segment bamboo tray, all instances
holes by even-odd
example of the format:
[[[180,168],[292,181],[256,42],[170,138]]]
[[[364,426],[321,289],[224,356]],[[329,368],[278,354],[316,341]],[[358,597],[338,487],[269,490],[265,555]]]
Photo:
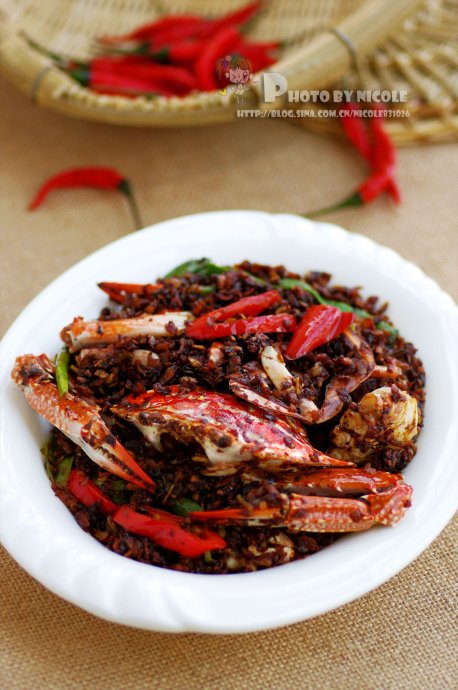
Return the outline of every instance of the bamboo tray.
[[[450,32],[447,23],[451,16],[456,20],[456,0],[425,0],[385,0],[270,0],[251,33],[254,39],[263,40],[275,39],[287,41],[288,45],[279,62],[268,69],[286,75],[289,89],[314,89],[333,85],[352,74],[352,53],[331,29],[335,27],[351,44],[358,57],[359,73],[367,74],[366,84],[390,83],[389,89],[412,87],[417,100],[419,93],[425,97],[429,107],[419,106],[408,123],[389,123],[390,127],[407,127],[398,138],[401,143],[416,139],[420,130],[422,137],[456,131],[456,113],[450,101],[431,96],[427,81],[419,82],[417,58],[411,58],[415,64],[400,68],[401,78],[396,79],[394,65],[403,65],[403,54],[411,55],[412,44],[428,51],[433,36],[436,55],[449,64],[458,64],[454,49],[444,43]],[[233,94],[205,93],[199,92],[183,98],[130,99],[117,96],[99,95],[79,85],[29,44],[28,37],[49,50],[82,59],[94,54],[94,38],[101,34],[125,32],[163,13],[195,12],[202,15],[215,16],[244,4],[244,0],[101,0],[0,0],[0,71],[40,105],[70,116],[124,125],[151,126],[187,126],[232,121],[238,104]],[[423,58],[430,68],[428,78],[451,94],[449,68],[445,75],[441,66],[431,69],[432,61]],[[335,121],[303,117],[299,123],[330,134],[338,129]],[[439,7],[442,20],[428,30],[428,7],[432,4]],[[259,107],[260,101],[259,86],[253,88],[245,99],[245,107]],[[416,34],[405,22],[406,18],[419,29]]]

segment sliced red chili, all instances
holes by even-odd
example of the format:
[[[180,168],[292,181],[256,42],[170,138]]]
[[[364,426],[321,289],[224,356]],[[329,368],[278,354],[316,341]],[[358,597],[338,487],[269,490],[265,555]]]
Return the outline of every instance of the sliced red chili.
[[[221,308],[211,311],[199,318],[212,322],[226,319],[237,316],[256,316],[268,308],[281,301],[281,296],[277,290],[271,290],[257,295],[253,295],[239,300]]]
[[[289,332],[295,325],[295,318],[287,314],[257,316],[261,312],[281,301],[281,297],[278,291],[272,290],[260,294],[247,297],[203,315],[187,326],[186,332],[188,336],[200,339],[205,339],[225,337],[232,335],[241,335],[247,333]],[[232,321],[228,320],[236,316],[252,317]]]
[[[67,489],[82,503],[88,507],[98,504],[101,510],[106,514],[111,514],[117,511],[119,506],[117,505],[106,496],[95,483],[90,480],[81,470],[73,469],[70,473],[67,483]]]
[[[295,318],[290,314],[272,314],[218,323],[210,323],[207,321],[198,319],[189,325],[186,330],[186,334],[190,337],[203,340],[210,339],[216,339],[231,336],[238,336],[253,333],[273,333],[290,332],[294,330],[296,326]]]
[[[285,354],[288,359],[296,359],[302,356],[323,344],[330,341],[344,331],[355,320],[355,315],[351,312],[343,312],[335,307],[323,305],[316,305],[309,308],[295,332],[289,344]]]
[[[178,516],[170,516],[163,511],[159,513],[167,515],[158,519],[137,512],[125,505],[120,507],[113,516],[114,521],[128,531],[138,535],[147,537],[163,548],[177,552],[185,557],[198,557],[207,551],[225,548],[226,543],[220,535],[209,530],[200,530],[198,535],[185,530],[178,524],[179,520]]]

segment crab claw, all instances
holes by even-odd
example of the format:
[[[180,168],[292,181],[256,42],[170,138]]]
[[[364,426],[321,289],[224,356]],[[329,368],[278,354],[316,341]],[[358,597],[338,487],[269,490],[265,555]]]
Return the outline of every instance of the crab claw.
[[[167,312],[159,314],[144,314],[131,318],[122,319],[85,321],[80,317],[75,318],[73,322],[65,327],[60,334],[62,339],[68,346],[71,351],[76,351],[87,347],[113,343],[124,337],[134,338],[140,336],[170,337],[183,332],[187,322],[193,319],[191,312]]]
[[[129,453],[114,436],[101,418],[97,407],[82,400],[70,393],[61,396],[54,381],[54,366],[47,356],[43,354],[39,356],[24,355],[17,358],[12,374],[12,379],[22,390],[29,405],[49,422],[60,430],[75,443],[97,464],[104,469],[144,489],[152,490],[155,486],[154,482],[140,467]]]
[[[407,484],[401,484],[383,493],[369,495],[362,497],[367,501],[370,510],[377,522],[384,525],[393,525],[400,521],[411,504],[411,500],[413,488]]]
[[[206,473],[225,475],[233,473],[245,463],[276,472],[293,468],[329,466],[350,466],[350,463],[334,459],[313,448],[304,432],[295,421],[280,419],[274,420],[264,412],[240,402],[233,396],[200,388],[185,392],[171,385],[169,393],[165,395],[151,391],[137,397],[130,397],[111,409],[114,413],[135,424],[144,435],[157,449],[161,449],[160,436],[165,433],[184,443],[196,442],[202,446],[210,467]]]
[[[259,526],[266,525],[284,528],[291,532],[340,533],[362,531],[366,530],[377,524],[393,525],[401,519],[411,504],[412,487],[406,484],[402,484],[389,489],[383,493],[364,496],[360,499],[350,498],[332,498],[321,496],[307,496],[295,494],[281,494],[281,504],[274,506],[234,508],[211,511],[197,511],[190,513],[190,518],[208,522],[245,524],[249,526]]]

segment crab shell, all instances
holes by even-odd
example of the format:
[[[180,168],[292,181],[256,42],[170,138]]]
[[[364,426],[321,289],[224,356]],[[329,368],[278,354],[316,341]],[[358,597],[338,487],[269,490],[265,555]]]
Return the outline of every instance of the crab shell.
[[[188,392],[172,385],[168,394],[162,394],[151,391],[136,397],[130,397],[124,402],[113,407],[112,411],[119,416],[135,424],[156,449],[161,450],[161,435],[165,433],[184,443],[196,442],[202,447],[209,465],[208,472],[223,475],[235,473],[242,465],[258,466],[266,470],[277,472],[292,468],[311,467],[344,467],[352,464],[325,455],[311,445],[304,430],[294,421],[283,419],[274,419],[267,413],[239,401],[231,395],[198,388]]]

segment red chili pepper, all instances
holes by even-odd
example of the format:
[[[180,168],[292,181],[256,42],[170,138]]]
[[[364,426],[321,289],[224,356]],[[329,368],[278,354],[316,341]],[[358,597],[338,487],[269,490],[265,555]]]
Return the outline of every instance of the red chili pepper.
[[[271,306],[281,301],[281,296],[277,290],[271,290],[263,293],[246,297],[221,308],[214,310],[203,315],[200,319],[215,321],[219,321],[236,316],[256,316]]]
[[[219,323],[210,323],[199,319],[195,321],[186,328],[186,335],[189,337],[204,340],[221,338],[235,335],[238,336],[253,333],[273,333],[290,332],[294,330],[296,326],[296,322],[293,316],[289,314],[274,314],[272,315],[267,315]]]
[[[335,205],[306,214],[310,217],[315,217],[348,207],[363,205],[370,202],[379,196],[382,192],[387,191],[396,203],[400,202],[401,198],[399,189],[393,177],[396,159],[395,154],[395,149],[391,140],[382,125],[381,116],[377,115],[369,119],[372,139],[368,135],[361,117],[357,116],[346,116],[345,113],[358,111],[358,105],[348,102],[342,110],[342,126],[347,137],[359,152],[371,165],[372,173],[351,196]],[[380,112],[384,109],[375,104],[374,109]]]
[[[168,15],[155,21],[147,23],[128,33],[123,35],[113,36],[105,36],[98,39],[102,44],[111,45],[133,41],[150,40],[162,34],[175,30],[179,28],[183,29],[192,30],[197,26],[201,24],[203,20],[202,18],[194,15]]]
[[[253,71],[256,72],[272,64],[277,61],[277,57],[272,55],[272,53],[277,53],[283,45],[279,41],[259,42],[249,42],[242,36],[239,43],[234,48],[231,52],[239,55],[247,59],[252,65]]]
[[[395,150],[390,138],[386,133],[379,117],[373,117],[370,121],[373,142],[371,142],[362,117],[358,116],[346,116],[346,113],[359,111],[359,105],[349,101],[341,110],[341,123],[346,136],[364,158],[369,161],[373,170],[385,173],[389,172],[391,177],[394,171],[395,161]],[[386,186],[381,191],[385,189],[390,193],[395,203],[400,203],[400,195],[398,187],[393,178],[385,182]],[[365,183],[359,191],[363,202],[365,202]],[[382,183],[382,179],[378,179],[379,187]],[[373,106],[377,110],[384,110]]]
[[[348,312],[343,312],[335,307],[324,305],[316,305],[309,308],[303,318],[295,332],[288,346],[285,354],[288,359],[296,359],[304,355],[319,346],[330,341],[344,331],[355,320],[355,314]]]
[[[170,63],[171,64],[192,66],[199,56],[204,48],[205,40],[198,40],[192,39],[185,41],[178,41],[163,45],[149,54],[149,57],[160,62]]]
[[[50,192],[56,189],[66,188],[91,187],[110,190],[120,190],[127,198],[136,227],[140,229],[143,225],[133,191],[130,182],[117,171],[115,169],[104,167],[85,167],[83,168],[75,168],[60,172],[48,179],[39,189],[35,196],[29,204],[28,209],[32,211],[37,209],[43,202]]]
[[[396,161],[396,153],[392,142],[382,124],[382,116],[375,116],[370,120],[372,134],[373,144],[370,156],[371,164],[374,170],[389,174],[389,179],[385,190],[389,192],[395,203],[400,203],[401,199],[400,191],[393,177]],[[383,108],[375,107],[379,112],[383,112]]]
[[[230,335],[240,335],[247,332],[256,332],[249,329],[257,326],[277,328],[283,326],[283,319],[266,320],[267,317],[262,317],[261,320],[247,319],[217,324],[216,322],[226,320],[236,316],[254,317],[271,306],[281,301],[281,297],[277,290],[271,290],[260,294],[247,297],[223,307],[204,314],[187,327],[186,333],[190,337],[202,338],[223,337]]]
[[[353,102],[348,102],[340,109],[340,120],[342,128],[347,138],[361,155],[365,160],[370,160],[371,152],[371,147],[369,138],[362,117],[356,114],[360,110],[358,105]]]
[[[104,494],[97,485],[93,482],[81,471],[76,469],[71,469],[67,483],[67,487],[70,492],[74,496],[87,507],[98,504],[101,510],[107,515],[112,514],[117,511],[119,507]]]
[[[68,71],[71,76],[83,85],[95,90],[112,90],[117,93],[136,95],[148,94],[173,95],[185,95],[198,87],[196,78],[190,71],[181,67],[158,64],[145,57],[132,55],[112,56],[100,58],[96,58],[86,65],[81,65],[76,69]]]
[[[266,48],[261,44],[245,44],[238,48],[237,52],[251,63],[253,73],[259,72],[269,66],[276,63],[278,58],[270,54],[272,50],[278,50],[279,46],[277,43],[275,49],[270,47]]]
[[[220,30],[227,27],[235,26],[239,27],[244,25],[255,17],[259,12],[263,6],[263,1],[257,1],[248,4],[213,21],[211,26],[201,31],[210,35],[211,35]]]
[[[201,31],[204,31],[211,21],[201,17],[200,21],[193,26],[181,26],[171,27],[168,29],[158,33],[145,44],[143,44],[143,48],[147,47],[147,49],[156,49],[162,45],[172,42],[184,41],[199,38]]]
[[[238,30],[231,25],[222,28],[209,40],[195,63],[195,71],[199,84],[199,88],[203,91],[212,91],[218,88],[215,71],[218,59],[223,57],[230,53],[231,49],[239,43],[241,36]]]
[[[125,505],[120,507],[113,516],[114,521],[128,531],[138,535],[148,537],[158,545],[187,557],[197,557],[210,550],[222,549],[226,547],[226,543],[220,535],[209,530],[199,530],[199,534],[187,531],[180,526],[180,518],[155,509],[148,511],[151,515],[145,515],[137,512]],[[156,514],[157,518],[152,516]]]
[[[215,19],[210,19],[192,15],[169,15],[153,22],[149,22],[126,34],[118,36],[108,36],[99,38],[100,42],[106,45],[115,45],[135,41],[141,41],[151,45],[155,45],[181,39],[203,37],[208,38],[227,26],[242,26],[252,19],[259,11],[264,3],[257,1]]]
[[[124,56],[122,57],[115,57],[97,58],[90,62],[90,67],[98,72],[113,72],[116,74],[142,78],[143,79],[150,79],[154,82],[162,83],[164,87],[172,90],[175,88],[188,92],[197,88],[197,84],[195,76],[188,70],[177,66],[157,64],[149,59],[139,56]]]

